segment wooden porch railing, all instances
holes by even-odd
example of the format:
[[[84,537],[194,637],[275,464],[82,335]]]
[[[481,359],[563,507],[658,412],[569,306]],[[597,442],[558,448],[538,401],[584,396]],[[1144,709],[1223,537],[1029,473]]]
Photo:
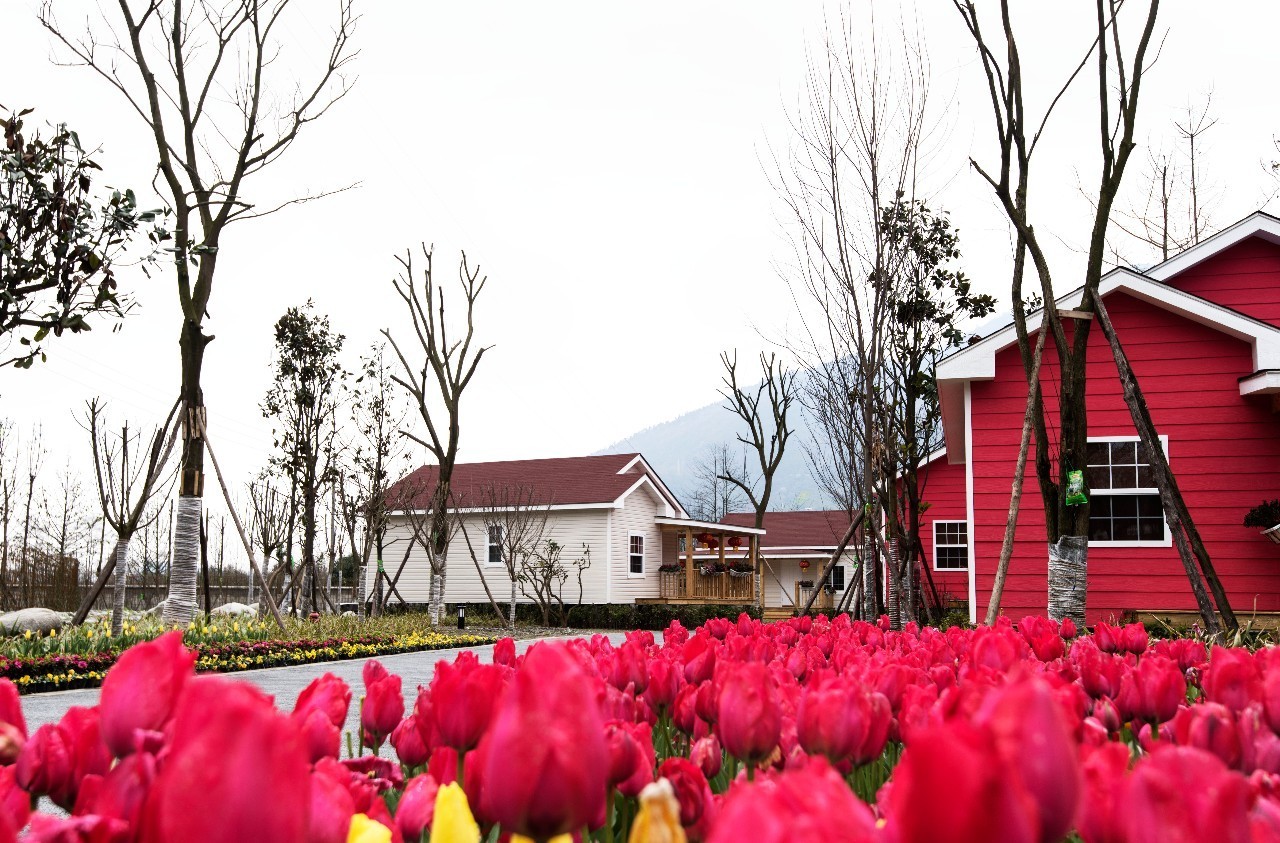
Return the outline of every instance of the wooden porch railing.
[[[665,599],[674,599],[713,603],[723,603],[739,605],[748,605],[755,603],[754,583],[756,578],[752,575],[738,576],[728,573],[705,575],[696,572],[692,579],[693,589],[689,591],[685,572],[660,573],[660,596]]]
[[[795,606],[804,607],[816,588],[820,591],[811,608],[816,611],[833,610],[835,606],[833,594],[821,585],[810,587],[802,587],[799,581],[795,585]]]

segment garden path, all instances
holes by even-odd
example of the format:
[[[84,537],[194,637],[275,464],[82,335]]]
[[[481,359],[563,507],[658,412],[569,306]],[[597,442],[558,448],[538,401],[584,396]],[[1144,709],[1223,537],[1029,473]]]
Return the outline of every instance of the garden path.
[[[330,671],[345,680],[352,689],[353,699],[344,731],[355,731],[359,721],[359,698],[362,692],[362,671],[367,658],[246,671],[228,674],[230,678],[250,682],[274,697],[277,705],[282,711],[291,711],[298,695],[312,680]],[[485,663],[492,660],[493,645],[474,646],[390,655],[377,658],[390,672],[401,676],[407,707],[412,708],[417,686],[429,684],[438,661],[452,661],[463,650],[473,650]],[[101,690],[95,688],[28,695],[21,699],[29,733],[45,723],[58,721],[71,706],[96,706]],[[565,637],[516,640],[517,652],[522,653],[537,640],[559,640]],[[625,633],[609,633],[609,637],[616,645],[624,641]]]

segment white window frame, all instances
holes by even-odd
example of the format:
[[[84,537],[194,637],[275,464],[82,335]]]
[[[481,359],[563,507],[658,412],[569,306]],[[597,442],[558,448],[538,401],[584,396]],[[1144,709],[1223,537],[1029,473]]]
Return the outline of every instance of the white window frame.
[[[933,549],[932,570],[936,572],[968,572],[970,560],[969,545],[972,541],[972,531],[967,520],[963,519],[940,519],[932,522],[933,542]],[[961,524],[965,525],[966,544],[962,545],[951,543],[946,543],[939,545],[938,524]],[[939,546],[954,548],[958,547],[965,549],[965,567],[938,567],[938,560],[939,556],[938,551]]]
[[[1164,540],[1154,540],[1088,541],[1088,547],[1112,548],[1172,547],[1172,532],[1166,520],[1164,524]],[[1088,489],[1089,497],[1120,495],[1159,495],[1159,489],[1155,487],[1139,487],[1119,489]],[[1140,442],[1140,437],[1134,436],[1091,436],[1086,440],[1090,443],[1115,442]],[[1158,435],[1166,460],[1169,460],[1169,443],[1167,435]],[[1085,465],[1086,474],[1089,466]]]
[[[626,555],[628,562],[628,578],[640,578],[646,576],[646,559],[647,535],[642,532],[633,532],[628,532],[628,546]],[[635,555],[632,551],[632,539],[638,538],[641,540],[640,551],[640,565],[641,569],[639,573],[632,571],[632,560]]]
[[[486,524],[484,528],[486,541],[485,544],[485,559],[484,563],[485,567],[500,568],[505,568],[506,566],[502,556],[503,549],[502,544],[505,538],[503,525],[497,524]],[[492,548],[498,547],[498,562],[492,562]],[[495,544],[492,540],[492,530],[499,530],[499,541]]]

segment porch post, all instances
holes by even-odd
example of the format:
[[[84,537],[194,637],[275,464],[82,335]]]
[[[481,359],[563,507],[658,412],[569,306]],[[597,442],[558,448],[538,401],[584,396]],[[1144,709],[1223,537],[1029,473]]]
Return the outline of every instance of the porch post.
[[[759,561],[758,546],[758,536],[753,534],[749,538],[749,551],[751,566],[753,573],[752,581],[753,589],[753,600],[757,605],[763,620],[764,602],[762,569]]]
[[[720,567],[723,572],[725,569],[725,535],[720,534],[718,544],[718,554]],[[720,574],[721,584],[721,591],[720,595],[722,600],[727,598],[727,590],[729,586],[729,582],[732,578],[726,573]]]
[[[686,591],[685,596],[691,599],[694,595],[694,545],[692,529],[687,527],[685,531],[686,553]]]

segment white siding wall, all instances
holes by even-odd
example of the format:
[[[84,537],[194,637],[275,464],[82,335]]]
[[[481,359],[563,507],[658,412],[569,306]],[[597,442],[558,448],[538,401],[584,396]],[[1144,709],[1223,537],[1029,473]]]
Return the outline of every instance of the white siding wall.
[[[663,562],[662,536],[654,518],[665,513],[665,505],[648,485],[643,485],[626,497],[622,508],[614,511],[612,529],[613,554],[612,575],[612,603],[632,603],[637,598],[655,598],[660,596],[658,568]],[[637,576],[629,572],[629,551],[630,537],[634,532],[644,536],[644,573]]]
[[[573,562],[581,555],[583,542],[590,546],[591,565],[583,573],[583,603],[605,602],[609,510],[603,509],[553,511],[549,514],[545,538],[563,545],[561,559],[571,574],[562,591],[566,604],[577,603],[578,585]],[[510,599],[510,582],[505,565],[487,566],[486,524],[481,514],[465,516],[449,547],[445,602],[487,603],[484,586],[468,549],[467,535],[484,572],[484,579],[497,602],[504,604]],[[429,597],[430,571],[426,553],[421,546],[415,544],[396,588],[406,602],[426,604]],[[409,529],[403,518],[393,517],[388,532],[385,566],[388,577],[393,577],[403,557]],[[533,602],[521,596],[519,602]]]

